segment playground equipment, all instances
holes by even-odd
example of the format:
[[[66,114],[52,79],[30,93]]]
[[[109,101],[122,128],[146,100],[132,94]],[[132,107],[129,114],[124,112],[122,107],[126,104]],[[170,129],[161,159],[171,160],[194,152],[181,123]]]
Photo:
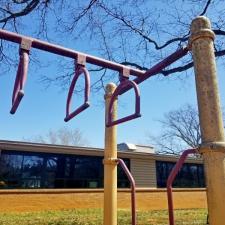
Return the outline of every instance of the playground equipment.
[[[202,154],[206,178],[208,210],[209,214],[209,224],[214,225],[223,225],[225,220],[224,206],[225,198],[225,136],[220,103],[217,79],[215,58],[213,41],[214,41],[215,36],[211,28],[210,21],[205,17],[198,17],[191,23],[191,35],[189,41],[189,45],[193,55],[194,66],[196,81],[196,85],[198,104],[200,123],[202,143],[199,149],[199,153]]]
[[[28,57],[30,49],[34,48],[52,53],[66,57],[68,57],[76,60],[76,69],[74,77],[72,81],[68,95],[66,109],[66,114],[65,121],[68,121],[80,113],[88,107],[89,103],[90,81],[89,74],[85,66],[86,63],[92,64],[98,66],[104,67],[121,73],[124,71],[129,71],[129,74],[137,77],[142,76],[145,72],[140,70],[125,66],[124,65],[86,54],[56,45],[36,39],[28,37],[15,33],[0,29],[0,39],[10,41],[15,43],[20,44],[20,60],[13,93],[13,105],[11,111],[12,115],[15,113],[24,94],[24,87],[26,79],[28,67]],[[75,110],[70,114],[70,108],[72,97],[73,92],[76,82],[78,78],[81,73],[84,73],[85,79],[85,91],[84,104]]]
[[[77,64],[75,70],[75,74],[72,80],[69,90],[67,99],[66,110],[66,116],[64,120],[66,122],[67,122],[74,117],[86,109],[90,106],[89,100],[90,92],[90,76],[88,71],[85,67],[85,65],[83,61],[81,62],[78,56]],[[79,107],[71,113],[70,110],[73,92],[77,81],[79,77],[82,74],[84,74],[85,79],[84,98],[84,103]],[[82,63],[84,64],[81,64]]]
[[[24,94],[24,86],[26,80],[30,47],[35,48],[77,60],[75,74],[70,87],[67,99],[65,121],[68,121],[84,110],[89,106],[90,78],[87,70],[84,65],[88,63],[114,70],[119,72],[121,76],[120,83],[118,87],[113,84],[107,85],[105,97],[106,101],[105,136],[104,175],[104,225],[117,225],[117,165],[118,161],[117,156],[116,125],[138,117],[140,117],[140,93],[137,85],[144,81],[150,77],[159,73],[166,67],[183,57],[190,50],[192,51],[196,78],[196,84],[202,141],[198,151],[203,156],[204,162],[207,185],[207,196],[209,215],[209,221],[211,225],[223,225],[225,218],[224,208],[225,196],[225,138],[218,89],[213,41],[215,37],[208,19],[201,16],[193,20],[191,27],[191,34],[188,47],[184,47],[178,50],[147,71],[142,71],[116,63],[59,46],[3,30],[0,30],[0,38],[6,40],[20,44],[20,60],[13,92],[11,114],[15,113]],[[135,113],[117,120],[116,117],[117,97],[122,94],[131,89],[132,87],[135,92]],[[85,87],[84,104],[72,112],[70,110],[72,96],[77,80],[82,73],[85,75]],[[172,185],[173,174],[167,184]],[[130,75],[137,76],[133,80],[129,80]],[[183,162],[186,152],[182,157],[180,162]],[[171,195],[168,195],[171,203]],[[174,218],[171,213],[170,218]],[[174,223],[172,219],[169,221]]]
[[[173,168],[168,178],[167,183],[167,193],[168,203],[169,221],[169,225],[175,225],[174,218],[174,212],[173,201],[172,190],[172,186],[173,182],[176,177],[176,176],[183,165],[185,160],[188,156],[188,155],[192,154],[196,154],[197,153],[197,149],[187,149],[189,150],[185,150],[181,155],[179,159]]]
[[[18,107],[20,102],[22,99],[24,95],[24,86],[27,78],[27,74],[29,61],[29,53],[31,46],[31,42],[28,40],[24,38],[21,41],[19,52],[20,58],[17,73],[15,82],[14,87],[12,98],[12,107],[10,113],[13,114],[15,113]]]
[[[106,126],[108,127],[120,124],[121,123],[126,122],[133,119],[140,117],[141,117],[140,110],[140,93],[139,89],[137,85],[134,81],[127,80],[123,80],[116,89],[113,93],[109,104],[108,117],[108,121],[106,122]],[[112,121],[114,120],[112,118],[113,108],[113,104],[114,102],[118,97],[124,89],[125,88],[130,86],[132,86],[135,92],[135,111],[134,113],[130,115],[117,120]]]
[[[116,126],[105,126],[105,142],[104,161],[103,159],[104,167],[104,225],[108,224],[113,225],[117,225],[117,164],[119,164],[122,168],[126,174],[130,182],[131,186],[131,205],[132,225],[136,225],[136,212],[135,189],[135,182],[132,176],[123,160],[117,158],[117,143],[116,139],[117,137],[117,133]],[[105,103],[105,121],[108,121],[108,116],[111,116],[112,120],[116,122],[117,112],[117,98],[113,99],[115,95],[113,96],[117,89],[115,84],[111,83],[106,86]],[[109,107],[110,103],[113,106]],[[107,112],[111,110],[110,114]]]
[[[111,225],[117,225],[117,131],[116,127],[118,126],[113,126],[109,127],[105,126],[105,143],[104,158],[103,162],[104,166],[104,221],[104,225],[108,224]],[[108,114],[109,106],[112,95],[116,88],[116,84],[111,83],[106,86],[105,101],[105,121],[109,120],[107,119]],[[117,115],[117,101],[116,99],[113,103],[112,120],[116,120]]]
[[[136,188],[135,181],[132,175],[126,165],[122,159],[118,159],[116,160],[123,170],[127,176],[130,182],[131,188],[131,209],[132,221],[132,225],[136,225],[137,218],[136,211],[136,195],[135,197]]]
[[[55,54],[75,59],[78,67],[83,71],[85,78],[85,93],[84,104],[77,109],[70,113],[70,108],[72,97],[72,93],[75,87],[76,82],[81,72],[76,71],[72,82],[70,88],[68,95],[66,109],[66,114],[65,121],[68,121],[80,113],[84,110],[89,107],[89,84],[90,86],[89,75],[87,70],[84,65],[87,63],[117,71],[121,74],[121,84],[118,88],[115,97],[124,93],[134,87],[136,98],[135,109],[135,113],[130,116],[125,117],[113,122],[111,115],[106,123],[108,127],[114,125],[133,119],[140,117],[140,95],[139,90],[137,84],[141,83],[150,77],[156,75],[165,68],[187,54],[189,48],[185,47],[178,50],[157,64],[147,71],[143,71],[122,65],[111,61],[96,57],[56,45],[36,39],[28,37],[15,33],[0,29],[0,39],[9,41],[20,44],[21,51],[25,54],[25,53],[29,53],[30,49],[34,48],[45,51]],[[18,69],[17,77],[15,84],[15,94],[16,100],[13,96],[13,105],[15,105],[11,111],[14,113],[18,107],[21,100],[24,95],[23,89],[25,84],[28,67],[28,54],[27,54],[21,58]],[[129,75],[137,76],[136,78],[129,82]],[[115,100],[113,97],[112,102]],[[109,104],[112,105],[113,103]]]

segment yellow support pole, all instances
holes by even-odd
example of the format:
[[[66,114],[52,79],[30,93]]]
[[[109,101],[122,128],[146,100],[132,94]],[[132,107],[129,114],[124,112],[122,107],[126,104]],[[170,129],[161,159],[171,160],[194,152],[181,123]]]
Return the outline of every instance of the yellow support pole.
[[[103,159],[104,167],[104,225],[117,225],[117,161],[116,163],[117,155],[117,127],[115,126],[107,128],[105,125],[105,142],[104,161]],[[105,101],[105,119],[107,122],[107,119],[109,104],[111,97],[113,93],[116,88],[116,84],[111,83],[106,86]],[[113,107],[113,120],[115,120],[117,115],[117,101],[115,101]]]
[[[213,41],[214,41],[215,36],[211,28],[210,22],[206,17],[200,16],[193,20],[191,26],[191,35],[189,41],[189,45],[192,51],[193,57],[196,82],[197,95],[201,130],[202,144],[200,147],[200,152],[203,157],[207,188],[207,197],[209,216],[209,221],[210,225],[225,225],[225,140],[222,116],[220,104],[219,93],[217,79],[215,58]]]

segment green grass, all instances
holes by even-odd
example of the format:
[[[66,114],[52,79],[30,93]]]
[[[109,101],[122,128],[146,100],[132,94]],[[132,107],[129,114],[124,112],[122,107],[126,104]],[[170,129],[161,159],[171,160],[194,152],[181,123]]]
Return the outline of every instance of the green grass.
[[[0,225],[102,225],[103,211],[99,209],[91,209],[87,210],[72,210],[50,211],[43,212],[21,213],[0,213]],[[175,210],[176,225],[206,225],[206,216],[207,214],[206,210],[200,209],[193,209],[189,210]],[[138,211],[138,225],[168,225],[168,216],[167,211],[163,210],[158,211]],[[118,225],[131,225],[130,212],[126,210],[118,210]]]

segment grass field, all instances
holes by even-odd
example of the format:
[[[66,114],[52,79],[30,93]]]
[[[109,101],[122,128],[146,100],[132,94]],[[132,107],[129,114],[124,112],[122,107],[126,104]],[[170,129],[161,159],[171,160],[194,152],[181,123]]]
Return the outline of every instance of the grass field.
[[[102,225],[102,220],[103,214],[102,210],[94,209],[88,210],[72,210],[50,211],[43,212],[21,213],[0,213],[0,225]],[[203,209],[193,209],[189,210],[175,210],[176,225],[205,225],[207,212]],[[167,211],[163,210],[159,211],[138,211],[138,225],[168,225],[168,216]],[[118,225],[131,225],[130,212],[125,210],[118,210]]]

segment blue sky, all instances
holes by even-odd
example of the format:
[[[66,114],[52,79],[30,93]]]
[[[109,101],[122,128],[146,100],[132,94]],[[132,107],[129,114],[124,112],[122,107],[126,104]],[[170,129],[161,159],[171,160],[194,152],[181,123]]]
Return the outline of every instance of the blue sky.
[[[1,76],[0,88],[1,92],[0,121],[2,128],[0,132],[1,139],[14,140],[19,140],[41,134],[45,134],[50,129],[56,129],[65,126],[73,129],[79,128],[91,146],[102,147],[104,143],[104,111],[103,96],[101,93],[92,100],[92,106],[84,112],[66,124],[63,120],[65,113],[65,105],[67,93],[58,90],[55,86],[46,89],[38,82],[36,78],[29,74],[28,80],[25,90],[25,96],[20,105],[16,114],[14,115],[9,114],[11,103],[11,95],[13,87],[13,75]],[[192,73],[191,78],[184,82],[175,79],[165,80],[157,78],[152,78],[140,85],[141,95],[141,109],[142,117],[118,126],[118,142],[127,142],[143,144],[147,144],[146,136],[149,132],[152,134],[158,134],[160,131],[159,123],[155,120],[162,118],[163,114],[171,110],[176,109],[187,103],[196,104],[196,99],[194,77]],[[122,115],[126,112],[133,112],[133,105],[128,94],[121,99],[123,103],[119,105],[119,111]],[[221,96],[222,96],[221,102],[225,106],[225,97],[224,93],[225,81],[222,68],[219,72]],[[76,95],[74,99],[76,102]]]
[[[11,106],[11,98],[14,82],[16,72],[15,68],[0,77],[0,122],[1,126],[0,135],[0,139],[13,140],[21,140],[24,138],[31,138],[40,134],[45,135],[49,129],[54,130],[65,126],[74,129],[80,129],[84,137],[89,141],[89,145],[96,147],[103,147],[104,143],[104,99],[103,92],[93,94],[91,98],[91,107],[68,123],[64,122],[66,99],[68,93],[53,85],[46,89],[44,85],[38,79],[42,73],[58,74],[58,69],[54,64],[40,69],[31,63],[28,73],[28,78],[25,90],[25,95],[15,115],[9,114]],[[118,126],[118,143],[122,142],[126,142],[144,144],[148,144],[147,137],[148,133],[156,135],[160,133],[160,124],[156,121],[162,118],[165,113],[178,108],[187,103],[196,105],[196,97],[194,75],[192,69],[186,78],[179,80],[175,74],[168,78],[160,77],[157,76],[149,79],[140,85],[141,97],[141,109],[142,117]],[[119,115],[123,115],[129,112],[133,112],[134,103],[131,99],[132,94],[126,94],[121,99],[119,106]],[[92,47],[80,40],[75,42],[66,41],[64,36],[63,46],[82,51],[98,56],[98,52],[94,51],[88,52],[87,49]],[[224,67],[219,60],[218,67],[219,85],[220,89],[222,106],[225,106],[225,76]],[[42,63],[49,60],[57,60],[57,57],[48,53],[42,53],[36,50],[32,50]],[[77,104],[82,101],[74,96],[74,100]],[[50,33],[51,39],[57,39],[52,32]],[[29,34],[29,30],[26,30],[26,34]]]

